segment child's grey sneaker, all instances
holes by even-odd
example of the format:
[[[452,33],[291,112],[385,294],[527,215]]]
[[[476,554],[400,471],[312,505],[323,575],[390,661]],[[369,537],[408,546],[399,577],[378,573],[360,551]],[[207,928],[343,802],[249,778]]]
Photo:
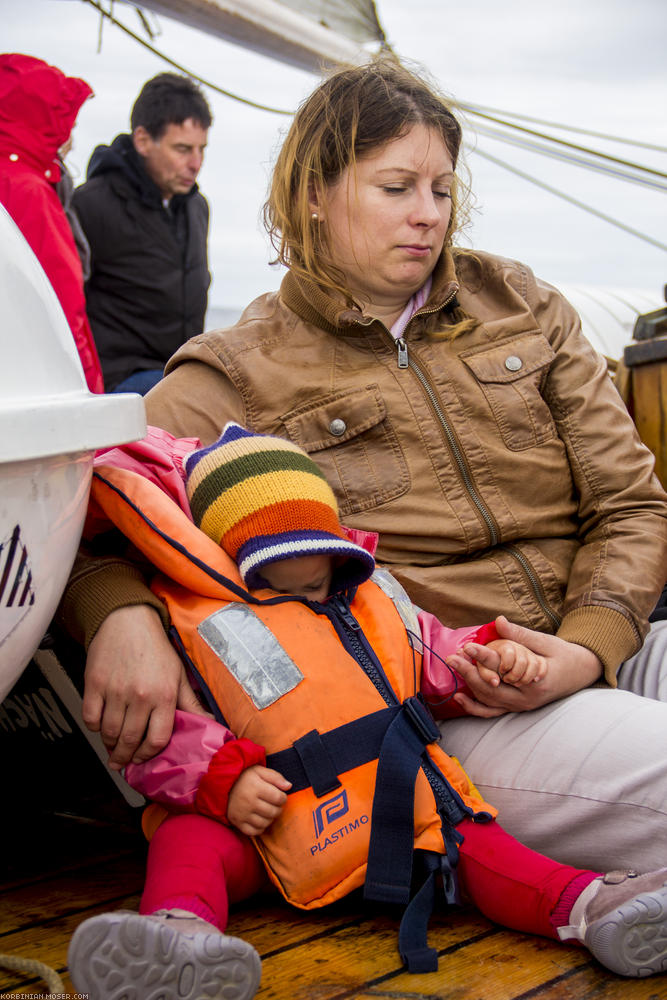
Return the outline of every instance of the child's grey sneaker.
[[[255,996],[261,978],[261,961],[255,949],[243,940],[222,934],[217,928],[189,912],[180,910],[164,910],[147,916],[127,911],[100,914],[83,922],[74,932],[68,951],[68,964],[71,978],[77,992],[87,993],[91,1000],[250,1000]]]
[[[667,867],[654,872],[640,875],[634,872],[620,871],[609,873],[594,880],[577,899],[570,916],[571,925],[557,929],[561,940],[578,939],[607,968],[620,975],[639,978],[667,971]]]

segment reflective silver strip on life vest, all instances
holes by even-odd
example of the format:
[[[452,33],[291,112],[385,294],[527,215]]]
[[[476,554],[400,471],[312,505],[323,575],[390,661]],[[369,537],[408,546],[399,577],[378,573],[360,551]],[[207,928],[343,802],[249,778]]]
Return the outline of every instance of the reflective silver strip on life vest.
[[[304,676],[270,630],[258,617],[252,608],[243,604],[229,604],[211,615],[198,626],[198,631],[202,638],[221,660],[251,699],[258,709],[266,708],[297,686]]]
[[[371,578],[392,601],[407,630],[421,637],[421,629],[418,619],[418,613],[406,592],[397,580],[386,570],[376,567]]]

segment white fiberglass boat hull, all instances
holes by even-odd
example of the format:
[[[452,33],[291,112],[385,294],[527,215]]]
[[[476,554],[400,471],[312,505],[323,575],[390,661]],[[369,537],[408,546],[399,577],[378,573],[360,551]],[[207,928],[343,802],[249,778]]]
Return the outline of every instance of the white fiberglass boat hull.
[[[146,432],[143,399],[133,394],[93,395],[88,391],[72,335],[57,298],[34,254],[5,210],[0,205],[0,344],[3,352],[0,368],[0,702],[11,688],[36,650],[53,616],[74,560],[85,518],[95,449],[140,438]]]

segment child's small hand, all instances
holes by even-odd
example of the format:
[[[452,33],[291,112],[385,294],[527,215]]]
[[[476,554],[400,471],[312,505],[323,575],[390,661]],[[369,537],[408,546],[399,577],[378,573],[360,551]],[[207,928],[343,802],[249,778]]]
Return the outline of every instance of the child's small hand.
[[[505,683],[517,686],[526,686],[540,681],[546,676],[547,666],[545,658],[533,652],[525,646],[510,640],[498,639],[488,643],[486,649],[491,649],[499,658],[498,674]]]
[[[227,818],[232,825],[248,836],[258,836],[273,822],[280,813],[286,801],[291,784],[278,772],[260,765],[253,765],[242,772],[230,791],[227,807]]]
[[[495,687],[499,685],[501,680],[500,675],[501,658],[498,652],[492,648],[492,643],[485,645],[474,643],[466,643],[459,655],[463,654],[466,660],[471,661],[475,666],[479,675],[484,682]],[[456,657],[449,657],[446,661],[456,668]]]

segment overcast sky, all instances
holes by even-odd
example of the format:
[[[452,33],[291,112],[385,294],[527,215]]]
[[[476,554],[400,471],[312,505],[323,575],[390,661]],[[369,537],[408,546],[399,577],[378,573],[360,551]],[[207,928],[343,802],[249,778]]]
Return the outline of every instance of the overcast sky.
[[[448,94],[461,101],[481,104],[667,147],[667,3],[663,0],[509,0],[466,0],[465,5],[439,0],[377,0],[378,13],[389,40],[399,54],[426,67]],[[555,283],[649,289],[660,296],[667,277],[667,253],[618,230],[480,158],[474,151],[475,145],[666,244],[667,200],[665,193],[607,178],[475,135],[473,118],[465,122],[472,149],[466,157],[477,202],[472,224],[461,242],[528,262],[539,275]],[[269,266],[270,252],[259,218],[271,164],[288,118],[243,106],[212,91],[205,91],[215,118],[199,183],[211,206],[210,261],[213,277],[210,304],[238,308],[260,293],[278,286],[281,272]],[[129,129],[129,110],[144,80],[170,67],[107,22],[100,28],[100,14],[84,0],[0,0],[3,51],[19,51],[40,57],[91,83],[96,95],[82,109],[68,162],[75,178],[82,181],[93,146]],[[165,17],[148,16],[160,33],[152,44],[201,77],[250,99],[284,109],[294,109],[318,78],[204,35]],[[667,155],[582,137],[581,142],[667,172]],[[143,32],[135,10],[117,1],[114,15],[138,33]]]

